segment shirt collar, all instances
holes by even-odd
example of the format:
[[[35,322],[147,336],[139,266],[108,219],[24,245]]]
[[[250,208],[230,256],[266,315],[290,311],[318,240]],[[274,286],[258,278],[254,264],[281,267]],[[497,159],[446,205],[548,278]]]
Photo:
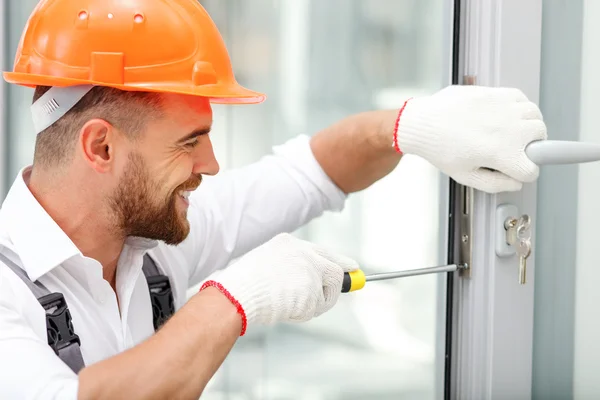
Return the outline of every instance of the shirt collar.
[[[45,274],[72,257],[83,257],[82,253],[66,234],[40,204],[30,191],[26,183],[29,178],[31,167],[25,167],[20,171],[11,188],[0,210],[0,220],[4,221],[5,228],[21,260],[23,267],[29,278],[35,281]],[[125,245],[144,252],[157,245],[157,241],[141,238],[129,237]]]

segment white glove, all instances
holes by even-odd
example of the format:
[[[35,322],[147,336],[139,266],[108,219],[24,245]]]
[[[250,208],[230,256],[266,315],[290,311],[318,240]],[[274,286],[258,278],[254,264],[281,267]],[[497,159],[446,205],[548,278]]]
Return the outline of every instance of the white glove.
[[[394,136],[394,145],[398,151],[422,157],[461,184],[492,193],[521,190],[523,182],[531,182],[538,179],[539,167],[527,158],[524,149],[530,142],[547,138],[547,131],[539,108],[518,89],[474,86],[450,86],[433,95],[411,99],[406,104],[400,115],[397,132]]]
[[[288,234],[280,234],[268,242],[248,253],[226,269],[213,274],[200,290],[210,286],[219,288],[238,308],[243,320],[242,336],[245,332],[246,326],[255,324],[270,325],[279,322],[296,322],[307,321],[328,311],[335,305],[341,293],[344,273],[358,269],[357,263],[349,258],[332,253],[317,245],[296,238]]]

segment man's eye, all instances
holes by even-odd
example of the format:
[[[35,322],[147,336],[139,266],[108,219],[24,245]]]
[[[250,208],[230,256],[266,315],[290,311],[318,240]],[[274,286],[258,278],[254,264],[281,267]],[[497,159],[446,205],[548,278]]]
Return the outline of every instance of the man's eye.
[[[197,146],[199,143],[198,139],[194,139],[193,141],[187,142],[185,143],[185,147],[189,148],[193,148]]]

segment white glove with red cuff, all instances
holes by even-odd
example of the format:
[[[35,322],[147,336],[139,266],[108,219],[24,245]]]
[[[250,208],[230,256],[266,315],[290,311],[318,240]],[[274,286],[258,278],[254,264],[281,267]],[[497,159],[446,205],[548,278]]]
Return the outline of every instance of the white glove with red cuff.
[[[237,308],[242,317],[242,337],[246,330],[246,326],[255,324],[270,325],[279,322],[298,322],[307,321],[328,311],[335,305],[341,293],[344,272],[349,272],[358,269],[358,264],[353,260],[331,252],[317,245],[296,238],[288,234],[280,234],[268,242],[248,253],[226,269],[213,274],[202,286],[200,290],[210,286],[217,288],[230,299]]]
[[[539,174],[539,167],[527,158],[524,150],[530,142],[547,139],[547,131],[539,108],[518,89],[475,86],[450,86],[432,95],[408,100],[400,112],[393,144],[397,151],[422,157],[461,184],[491,193],[521,190],[522,183],[535,181]]]

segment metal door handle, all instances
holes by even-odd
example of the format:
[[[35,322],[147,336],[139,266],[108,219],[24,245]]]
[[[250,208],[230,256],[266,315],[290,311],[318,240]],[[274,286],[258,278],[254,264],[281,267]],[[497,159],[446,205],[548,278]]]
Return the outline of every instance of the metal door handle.
[[[568,164],[585,163],[589,162],[600,161],[600,144],[585,142],[567,141],[544,140],[533,142],[528,145],[525,150],[528,157],[537,165],[547,165]]]

